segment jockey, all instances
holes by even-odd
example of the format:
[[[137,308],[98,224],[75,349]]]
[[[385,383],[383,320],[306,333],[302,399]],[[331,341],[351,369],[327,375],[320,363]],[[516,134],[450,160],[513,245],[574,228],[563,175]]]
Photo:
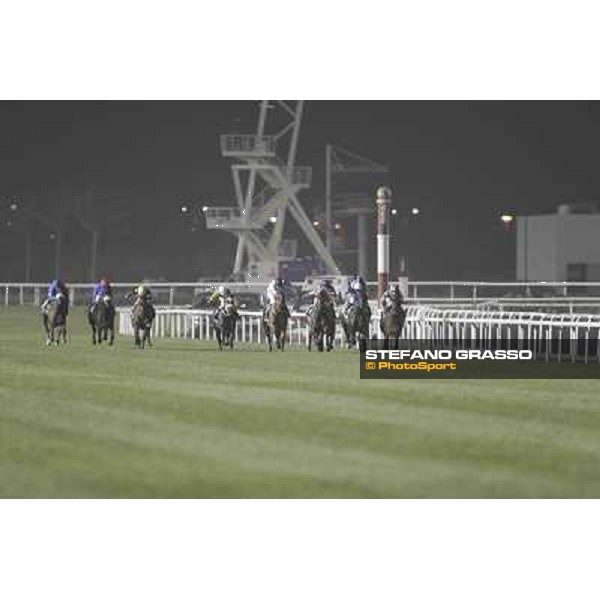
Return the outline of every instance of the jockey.
[[[150,313],[150,316],[152,320],[155,318],[156,312],[152,304],[152,297],[151,290],[143,284],[140,284],[134,288],[134,290],[127,295],[128,300],[135,296],[135,300],[133,304],[132,311],[138,304],[145,303],[147,308]]]
[[[48,286],[47,296],[46,300],[54,300],[56,297],[59,291],[59,286],[61,282],[59,280],[55,279],[50,282]]]
[[[327,280],[320,280],[317,285],[316,289],[314,293],[315,298],[314,303],[316,304],[318,298],[322,292],[326,292],[332,303],[335,307],[336,291],[331,281]]]
[[[138,303],[143,301],[150,305],[152,301],[152,297],[151,290],[141,283],[134,287],[134,288],[131,292],[127,294],[126,298],[129,300],[135,298],[133,305],[134,308]]]
[[[112,287],[107,277],[103,276],[95,285],[92,294],[90,305],[90,312],[92,312],[99,301],[102,300],[105,296],[109,296],[112,300],[113,292]]]
[[[148,302],[146,303],[151,303],[152,297],[151,290],[143,284],[139,284],[135,291],[138,300],[142,300]]]
[[[48,287],[47,296],[42,305],[42,310],[45,310],[50,302],[54,301],[59,293],[61,293],[65,296],[66,300],[66,314],[68,314],[69,300],[69,295],[68,290],[65,284],[59,279],[55,279],[50,282]]]
[[[401,308],[403,301],[403,296],[400,289],[399,285],[395,284],[392,288],[385,291],[382,297],[381,303],[384,311],[389,311],[395,308]]]
[[[235,308],[234,299],[233,295],[229,289],[223,285],[220,285],[211,295],[209,298],[209,304],[213,305],[219,303],[213,315],[213,319],[217,319],[219,314],[225,306],[226,302],[231,302],[234,306],[234,310],[237,317],[237,311]]]
[[[367,301],[366,285],[364,280],[358,273],[349,281],[348,290],[353,291],[359,294],[360,298],[364,305]]]
[[[271,281],[268,286],[266,291],[268,303],[269,306],[273,305],[277,294],[281,294],[283,302],[285,305],[284,283],[281,278],[276,278]]]
[[[280,278],[274,278],[269,284],[266,291],[267,299],[267,303],[263,311],[263,317],[266,318],[268,311],[274,304],[278,294],[280,294],[283,307],[289,317],[289,310],[286,303],[285,282]]]
[[[346,293],[344,305],[344,311],[352,305],[356,305],[361,306],[362,304],[362,299],[359,293],[356,290],[350,289]]]
[[[358,273],[349,281],[343,309],[344,313],[346,314],[351,305],[357,304],[368,312],[370,318],[371,311],[368,303],[368,299],[366,289],[366,285],[363,278]]]

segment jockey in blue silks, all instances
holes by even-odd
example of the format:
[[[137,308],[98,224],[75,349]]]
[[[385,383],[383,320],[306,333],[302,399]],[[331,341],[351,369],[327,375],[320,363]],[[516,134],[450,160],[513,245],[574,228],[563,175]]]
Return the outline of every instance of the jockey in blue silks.
[[[53,279],[49,284],[47,292],[47,296],[45,300],[42,305],[42,310],[45,310],[50,302],[54,301],[59,293],[61,293],[65,296],[67,304],[67,309],[66,311],[68,315],[69,297],[68,291],[66,285],[62,281],[58,279]]]
[[[112,290],[107,278],[103,277],[96,283],[93,289],[92,296],[92,303],[96,302],[103,298],[106,295],[112,295]]]
[[[48,288],[47,295],[47,300],[51,300],[55,299],[59,291],[59,285],[61,282],[57,279],[50,281]]]
[[[348,283],[348,288],[343,309],[343,310],[346,315],[350,306],[356,304],[364,310],[370,319],[371,311],[368,302],[365,280],[357,273]]]
[[[90,312],[92,312],[99,301],[101,301],[105,296],[109,296],[112,300],[112,287],[107,277],[102,277],[94,286],[91,298],[90,307]]]

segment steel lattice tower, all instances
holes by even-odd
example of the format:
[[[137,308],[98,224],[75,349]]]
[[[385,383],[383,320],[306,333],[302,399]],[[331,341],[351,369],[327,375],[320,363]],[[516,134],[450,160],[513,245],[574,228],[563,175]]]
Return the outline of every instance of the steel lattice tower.
[[[283,234],[288,211],[323,262],[330,275],[339,274],[336,263],[306,214],[298,199],[299,192],[310,187],[312,180],[312,167],[296,166],[296,155],[304,101],[260,101],[257,133],[248,135],[226,134],[221,136],[221,153],[223,157],[235,160],[231,166],[237,206],[224,208],[208,206],[205,210],[207,228],[220,229],[235,235],[238,241],[233,270],[234,277],[257,275],[261,279],[277,276],[280,261],[296,257],[297,241],[284,239]]]

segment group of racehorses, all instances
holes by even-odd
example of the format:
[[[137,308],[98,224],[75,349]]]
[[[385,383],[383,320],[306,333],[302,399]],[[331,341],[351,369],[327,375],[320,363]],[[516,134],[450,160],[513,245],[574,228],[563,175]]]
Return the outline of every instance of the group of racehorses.
[[[336,313],[335,301],[327,289],[321,289],[316,295],[314,303],[307,312],[308,326],[308,351],[312,350],[314,345],[318,351],[332,351],[335,342],[336,322],[339,320],[343,330],[348,348],[361,347],[370,336],[371,312],[367,304],[353,303]],[[273,344],[279,350],[284,351],[286,343],[288,324],[290,314],[281,294],[277,293],[273,302],[263,313],[262,324],[269,350],[273,351]],[[215,316],[213,320],[217,340],[220,351],[225,347],[232,349],[234,344],[236,323],[239,318],[232,298],[229,298]],[[388,346],[396,348],[404,325],[406,314],[401,301],[393,303],[382,311],[380,322],[381,333]]]
[[[87,318],[92,334],[92,341],[94,345],[106,342],[113,346],[115,334],[115,308],[111,296],[106,295],[90,305],[87,314]],[[46,342],[48,346],[59,345],[61,341],[66,344],[67,335],[68,297],[63,293],[59,293],[42,309],[42,321],[47,337]],[[134,333],[134,342],[136,347],[142,349],[147,344],[151,345],[150,333],[155,315],[154,307],[142,298],[136,301],[132,310],[132,325]]]
[[[321,290],[317,295],[315,301],[308,314],[309,323],[308,342],[308,349],[311,350],[314,343],[319,351],[332,351],[335,340],[336,320],[339,319],[345,337],[347,348],[353,348],[357,346],[362,349],[371,332],[371,311],[367,303],[355,302],[346,305],[336,313],[335,303],[330,293],[326,290]],[[386,343],[396,349],[404,326],[406,313],[400,300],[393,303],[382,311],[380,322],[380,330]]]
[[[357,303],[347,307],[336,315],[335,302],[325,289],[316,294],[315,301],[308,312],[308,350],[312,350],[313,344],[320,352],[334,348],[336,323],[339,317],[348,348],[359,346],[370,336],[370,309]],[[277,294],[273,303],[268,307],[263,316],[263,325],[266,341],[271,352],[274,346],[282,352],[285,348],[290,314],[281,294]],[[115,310],[111,296],[104,296],[92,305],[87,312],[93,344],[114,343],[115,329]],[[66,343],[67,331],[68,297],[60,292],[43,310],[42,315],[48,345]],[[153,306],[142,298],[134,303],[131,316],[135,347],[143,349],[146,344],[151,345],[151,330],[155,314]],[[213,324],[220,351],[225,347],[233,348],[236,324],[239,317],[232,298],[214,315]],[[380,326],[383,338],[396,348],[405,322],[405,311],[400,302],[383,311],[380,320]]]

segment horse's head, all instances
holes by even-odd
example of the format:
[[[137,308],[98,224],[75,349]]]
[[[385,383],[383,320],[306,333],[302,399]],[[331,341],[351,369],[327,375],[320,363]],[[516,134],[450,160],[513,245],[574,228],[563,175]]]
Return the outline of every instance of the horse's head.
[[[326,304],[331,302],[331,298],[330,294],[328,290],[324,288],[323,288],[318,291],[318,300],[322,303]]]
[[[229,298],[227,298],[224,303],[224,305],[223,310],[225,315],[229,316],[233,316],[235,312],[235,308],[234,306],[233,299]]]
[[[274,304],[279,305],[281,305],[283,302],[283,296],[281,292],[277,291],[274,296]]]
[[[111,306],[110,305],[112,301],[111,297],[108,295],[104,295],[102,299],[103,303],[107,306]]]
[[[64,307],[66,304],[66,299],[67,301],[66,295],[62,292],[58,292],[55,297],[56,306],[59,307]]]
[[[392,294],[389,301],[387,308],[388,312],[398,313],[402,311],[402,300],[401,296],[396,295]]]

